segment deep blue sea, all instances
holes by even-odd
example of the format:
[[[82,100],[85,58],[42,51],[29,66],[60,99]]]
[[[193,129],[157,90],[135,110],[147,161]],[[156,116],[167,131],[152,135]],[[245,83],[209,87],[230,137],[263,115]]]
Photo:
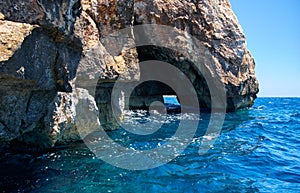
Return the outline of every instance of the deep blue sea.
[[[168,163],[153,169],[133,171],[115,167],[97,158],[84,143],[79,143],[69,147],[62,147],[55,149],[50,152],[41,154],[30,154],[6,152],[0,154],[0,190],[7,192],[94,192],[156,192],[248,192],[288,192],[292,193],[300,192],[300,98],[258,98],[252,108],[227,114],[220,134],[204,155],[199,155],[199,142],[205,133],[207,125],[206,121],[210,115],[206,114],[201,115],[201,122],[195,135],[189,146],[175,159]],[[131,135],[122,129],[110,132],[109,136],[122,145],[136,149],[150,149],[159,145],[162,138],[167,138],[173,135],[180,120],[185,119],[193,119],[192,115],[169,115],[167,121],[155,135],[147,136]],[[142,122],[149,122],[149,117],[141,113],[131,113],[132,120]]]

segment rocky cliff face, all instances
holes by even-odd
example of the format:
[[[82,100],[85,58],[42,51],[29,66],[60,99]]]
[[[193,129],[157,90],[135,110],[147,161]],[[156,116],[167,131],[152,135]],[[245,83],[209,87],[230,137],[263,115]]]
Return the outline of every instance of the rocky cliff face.
[[[201,108],[211,108],[210,92],[201,73],[196,72],[194,65],[203,66],[209,61],[208,68],[212,75],[221,80],[225,87],[227,99],[227,110],[235,110],[253,105],[258,89],[258,84],[254,71],[255,63],[250,53],[246,47],[246,40],[241,28],[232,10],[228,0],[174,0],[170,1],[156,0],[113,0],[109,1],[101,0],[64,0],[60,1],[48,0],[13,1],[7,0],[0,2],[0,137],[2,143],[20,144],[36,148],[48,148],[58,143],[68,143],[81,139],[76,129],[76,105],[84,100],[90,107],[85,114],[94,119],[93,115],[98,114],[100,122],[107,129],[116,129],[116,121],[122,117],[113,117],[111,106],[111,94],[114,83],[120,76],[122,81],[133,82],[140,78],[139,62],[149,60],[158,60],[171,63],[185,73],[196,89]],[[185,56],[175,51],[155,46],[145,46],[135,47],[140,35],[132,30],[127,30],[122,36],[122,40],[118,39],[114,40],[112,34],[119,30],[142,24],[154,24],[170,26],[181,34],[177,39],[182,42],[183,48],[189,50],[194,49],[191,44],[187,44],[187,33],[195,38],[203,45],[206,56],[197,65],[186,60]],[[162,100],[162,95],[176,93],[162,85],[149,82],[143,87],[137,88],[133,93],[129,103],[130,108],[148,108],[152,101]],[[159,31],[154,33],[143,33],[150,39],[160,39]],[[98,89],[88,88],[92,81]],[[105,42],[106,37],[111,37],[109,43]],[[167,40],[170,45],[174,40]],[[88,132],[89,128],[83,128]]]

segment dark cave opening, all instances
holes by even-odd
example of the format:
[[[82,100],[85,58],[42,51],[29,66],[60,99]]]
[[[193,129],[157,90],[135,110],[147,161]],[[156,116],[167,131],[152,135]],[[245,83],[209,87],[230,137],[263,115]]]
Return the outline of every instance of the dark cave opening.
[[[154,46],[138,46],[137,50],[139,62],[154,60],[165,62],[174,66],[184,73],[189,80],[192,84],[197,94],[197,97],[199,102],[199,106],[202,112],[210,112],[211,106],[211,98],[209,89],[207,83],[205,79],[195,65],[189,60],[175,51],[167,48]],[[155,81],[151,81],[141,85],[136,89],[141,90],[142,86],[149,89],[142,89],[147,91],[145,93],[136,92],[131,96],[138,100],[142,101],[146,99],[152,101],[159,98],[162,103],[163,99],[163,95],[178,95],[175,91],[167,85],[164,85]],[[147,105],[144,105],[142,109],[148,109]],[[182,84],[179,79],[176,84]],[[130,106],[137,110],[137,106],[133,107],[134,105]],[[192,106],[194,104],[188,104]],[[180,104],[180,100],[178,99],[178,100]]]
[[[167,113],[180,113],[181,109],[180,104],[176,98],[177,98],[176,93],[172,88],[165,84],[161,82],[157,81],[147,81],[142,83],[135,88],[131,94],[129,98],[129,106],[130,110],[145,110],[149,111],[151,110],[155,110],[159,112],[163,112],[166,110]],[[167,102],[164,96],[173,96],[175,99],[176,103],[170,100],[168,101]]]
[[[143,62],[151,66],[151,63],[155,63],[155,70],[149,73],[147,70],[141,70],[140,77],[149,76],[152,72],[160,74],[165,78],[174,80],[175,84],[179,85],[178,87],[187,92],[176,93],[173,87],[157,80],[139,81],[127,81],[119,83],[120,91],[124,92],[125,98],[113,96],[112,92],[116,82],[112,81],[108,82],[99,82],[96,91],[96,99],[99,111],[99,119],[103,127],[107,130],[113,130],[118,128],[117,122],[122,120],[122,107],[120,106],[120,102],[124,101],[124,110],[145,110],[147,111],[156,110],[169,113],[183,113],[187,112],[204,113],[211,113],[211,98],[209,89],[205,78],[192,62],[178,53],[170,49],[153,46],[139,46],[137,50],[140,67]],[[165,73],[159,66],[161,63],[154,61],[160,61],[166,63],[178,69],[189,81],[192,88],[183,88],[181,79],[175,74]],[[177,96],[177,99],[180,104],[179,105],[167,104],[164,103],[164,96],[166,95]],[[188,91],[193,89],[197,100],[193,100],[189,101],[191,92]],[[117,113],[113,113],[113,109],[117,109]],[[114,97],[117,101],[112,101]],[[129,88],[133,88],[133,90],[127,89]]]

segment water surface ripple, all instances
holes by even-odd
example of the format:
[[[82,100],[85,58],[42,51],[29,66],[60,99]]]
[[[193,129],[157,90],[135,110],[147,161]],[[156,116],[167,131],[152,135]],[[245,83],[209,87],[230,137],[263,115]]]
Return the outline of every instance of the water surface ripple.
[[[42,154],[26,154],[7,152],[1,153],[0,162],[0,189],[6,192],[142,192],[280,192],[300,192],[300,98],[260,98],[256,100],[255,106],[249,109],[227,114],[221,133],[216,142],[205,155],[199,155],[198,150],[206,128],[209,115],[202,115],[198,130],[192,142],[182,154],[169,163],[154,169],[139,171],[130,171],[114,167],[96,158],[94,154],[82,143],[77,144],[71,147],[58,149]],[[108,134],[121,144],[128,147],[139,149],[150,149],[160,145],[164,138],[172,137],[180,119],[194,119],[188,115],[170,115],[159,131],[149,136],[141,136],[133,135],[121,129]],[[147,116],[135,114],[131,114],[132,120],[149,121]]]

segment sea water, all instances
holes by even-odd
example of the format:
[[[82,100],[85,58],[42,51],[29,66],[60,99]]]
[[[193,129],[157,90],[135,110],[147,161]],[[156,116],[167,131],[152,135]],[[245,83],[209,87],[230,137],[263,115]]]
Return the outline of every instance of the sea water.
[[[300,98],[258,98],[252,108],[242,110],[227,114],[220,134],[205,154],[199,155],[199,148],[201,140],[205,134],[210,114],[204,114],[200,116],[174,114],[167,116],[167,120],[151,120],[151,116],[142,112],[134,112],[128,115],[127,121],[143,123],[164,121],[160,129],[149,136],[132,134],[122,128],[107,134],[121,145],[135,149],[149,149],[158,147],[163,139],[172,138],[180,121],[184,119],[199,119],[200,123],[194,137],[184,151],[171,161],[158,167],[146,170],[128,170],[116,167],[101,160],[83,143],[79,143],[72,146],[58,148],[46,153],[38,154],[30,154],[7,152],[1,153],[0,162],[0,190],[6,192],[131,192],[292,192],[300,192]]]

